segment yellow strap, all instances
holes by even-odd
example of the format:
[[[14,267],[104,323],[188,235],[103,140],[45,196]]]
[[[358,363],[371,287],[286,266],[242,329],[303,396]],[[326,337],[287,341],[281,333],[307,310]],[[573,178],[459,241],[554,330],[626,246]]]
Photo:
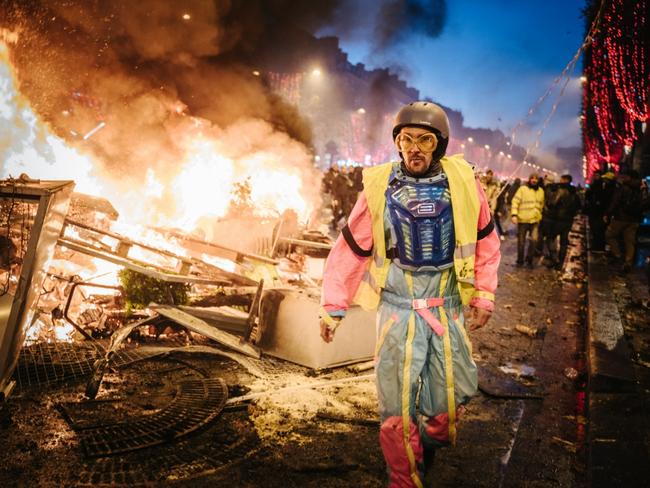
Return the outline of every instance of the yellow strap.
[[[412,345],[415,333],[415,321],[414,312],[410,312],[408,323],[407,339],[405,346],[405,353],[402,392],[402,410],[403,432],[403,440],[406,452],[409,462],[411,479],[418,488],[424,488],[418,474],[415,457],[410,441],[410,399],[411,395],[410,378],[410,370],[412,359]]]
[[[412,360],[412,345],[415,334],[415,321],[414,310],[409,314],[408,323],[407,337],[405,345],[405,354],[403,370],[402,402],[403,440],[410,467],[410,476],[415,485],[419,488],[424,488],[418,474],[415,457],[410,441],[410,400],[411,396],[410,375],[410,371]],[[410,272],[406,270],[405,277],[410,293],[413,294],[413,280]]]
[[[445,331],[443,338],[443,344],[445,364],[445,374],[447,397],[449,426],[448,428],[449,436],[449,440],[454,447],[456,443],[456,412],[455,403],[454,380],[452,351],[449,328],[449,322],[443,305],[438,308],[440,314],[441,322]],[[439,292],[440,295],[444,293],[448,279],[449,271],[447,270],[441,277]]]
[[[475,290],[473,294],[473,297],[480,298],[484,298],[493,301],[495,300],[495,297],[494,293],[488,292],[487,291]]]
[[[378,356],[386,336],[388,332],[391,327],[395,322],[394,316],[391,316],[384,324],[381,329],[380,335],[378,339],[375,351],[375,358],[379,357]]]
[[[321,319],[325,322],[332,331],[336,330],[336,328],[340,325],[340,321],[338,321],[332,318],[329,314],[324,308],[322,305],[319,310]]]

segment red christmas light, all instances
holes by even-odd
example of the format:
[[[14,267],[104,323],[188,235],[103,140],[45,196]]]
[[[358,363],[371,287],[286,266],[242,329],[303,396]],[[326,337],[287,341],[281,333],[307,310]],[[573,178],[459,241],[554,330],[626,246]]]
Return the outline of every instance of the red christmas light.
[[[584,74],[588,80],[583,89],[583,135],[587,177],[591,178],[593,172],[607,165],[617,171],[624,146],[632,146],[637,137],[634,122],[647,120],[648,65],[643,37],[647,23],[647,0],[632,2],[621,0],[612,0],[600,5],[601,13],[598,27],[592,34],[592,41],[586,56]]]

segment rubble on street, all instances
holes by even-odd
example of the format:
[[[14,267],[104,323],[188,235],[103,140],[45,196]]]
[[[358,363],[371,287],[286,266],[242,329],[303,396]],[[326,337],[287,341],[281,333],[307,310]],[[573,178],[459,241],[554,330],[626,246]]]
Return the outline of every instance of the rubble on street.
[[[236,250],[174,232],[177,252],[94,226],[86,211],[83,221],[61,220],[62,231],[31,319],[2,409],[4,442],[15,455],[4,459],[7,476],[44,485],[108,486],[187,483],[207,487],[227,480],[239,486],[384,486],[384,463],[376,439],[379,424],[372,368],[374,317],[351,314],[336,341],[357,344],[355,348],[328,348],[317,335],[318,275],[300,281],[311,257],[304,250],[310,241],[288,240],[285,256],[262,256],[246,250]],[[563,270],[515,268],[513,240],[503,242],[504,260],[500,273],[499,304],[489,327],[472,333],[475,360],[479,366],[479,396],[470,402],[460,424],[459,441],[465,449],[440,451],[438,459],[440,486],[515,486],[544,474],[540,486],[579,486],[588,467],[592,445],[586,400],[588,370],[585,352],[588,303],[584,221],[575,223],[570,251]],[[131,310],[123,285],[101,284],[96,267],[99,260],[140,273],[159,284],[179,286],[184,303],[153,303]],[[303,265],[293,257],[283,276],[280,264],[297,246]],[[193,249],[194,256],[179,255],[184,246]],[[91,280],[78,275],[88,267]],[[148,252],[132,256],[137,246]],[[326,245],[322,242],[315,246],[316,254]],[[546,453],[531,459],[531,451]],[[255,266],[264,267],[264,280]]]

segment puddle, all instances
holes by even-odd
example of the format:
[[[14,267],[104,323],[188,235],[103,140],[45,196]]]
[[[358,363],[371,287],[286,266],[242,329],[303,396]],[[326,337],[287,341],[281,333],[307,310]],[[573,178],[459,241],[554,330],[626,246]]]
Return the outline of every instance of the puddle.
[[[520,377],[529,378],[533,378],[536,370],[534,367],[524,364],[518,364],[509,362],[504,365],[498,367],[499,370],[507,374],[513,375],[518,378]]]

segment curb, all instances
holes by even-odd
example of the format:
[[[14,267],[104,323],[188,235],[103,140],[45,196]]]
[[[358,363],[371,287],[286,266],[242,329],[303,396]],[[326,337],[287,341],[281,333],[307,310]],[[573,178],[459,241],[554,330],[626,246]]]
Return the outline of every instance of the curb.
[[[610,279],[613,273],[603,257],[589,253],[587,263],[588,268],[587,361],[587,399],[589,424],[587,438],[588,487],[626,487],[647,486],[650,466],[647,459],[642,433],[646,411],[638,392],[638,382],[632,359],[632,351],[627,341],[619,309]]]

